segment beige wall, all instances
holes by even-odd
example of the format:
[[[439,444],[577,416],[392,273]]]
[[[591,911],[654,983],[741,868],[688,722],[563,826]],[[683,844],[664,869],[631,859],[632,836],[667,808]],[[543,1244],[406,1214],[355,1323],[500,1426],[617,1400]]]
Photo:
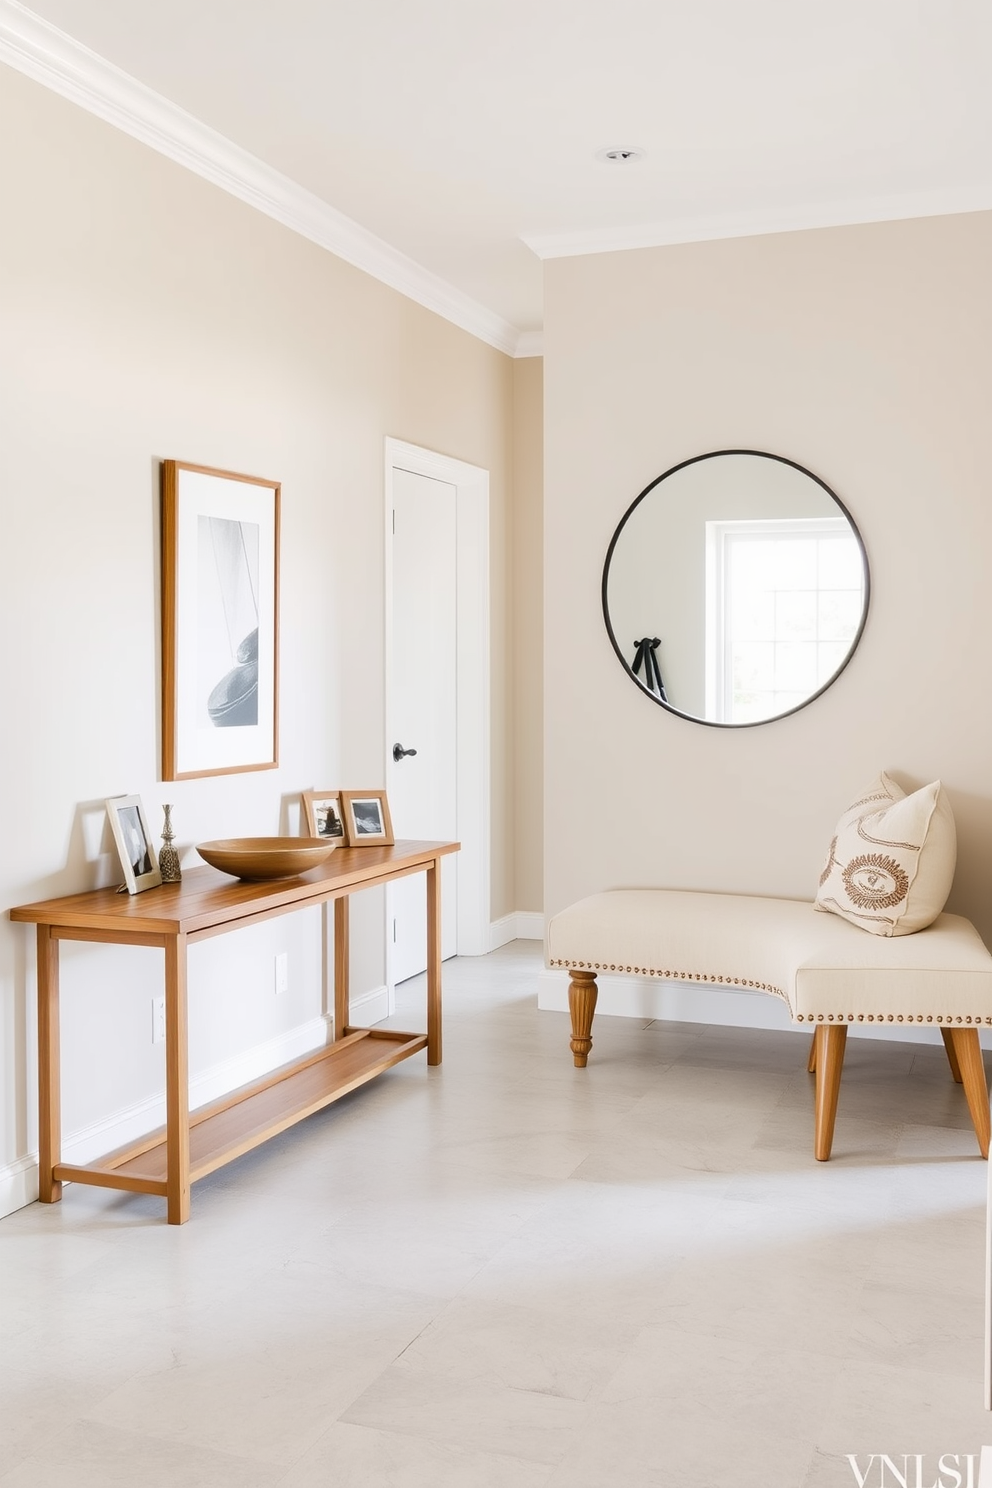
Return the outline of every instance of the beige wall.
[[[992,796],[989,638],[992,634],[992,467],[987,450],[992,400],[992,214],[984,213],[561,260],[547,267],[545,350],[546,466],[545,909],[549,913],[589,892],[620,885],[663,885],[811,897],[836,817],[858,789],[885,767],[908,789],[940,776],[949,790],[960,832],[959,868],[950,903],[992,939]],[[852,663],[823,698],[791,718],[744,730],[711,729],[670,715],[637,690],[610,649],[599,604],[602,566],[614,525],[639,491],[662,471],[688,456],[727,446],[758,448],[793,458],[824,478],[849,508],[867,545],[873,588],[868,626]]]
[[[0,497],[4,518],[0,559],[2,743],[2,903],[6,906],[79,889],[115,875],[102,801],[112,793],[140,792],[157,832],[164,800],[172,801],[180,844],[221,836],[294,830],[298,792],[305,787],[372,783],[383,778],[382,440],[389,434],[485,467],[491,472],[493,783],[492,917],[517,910],[513,837],[509,486],[513,462],[514,365],[504,356],[12,71],[3,70],[0,136],[18,144],[0,153],[0,348]],[[165,785],[159,780],[158,461],[167,456],[282,480],[281,766],[275,771]],[[162,1051],[150,1043],[150,1001],[161,976],[154,952],[108,952],[88,947],[65,954],[65,1128],[72,1134],[161,1089]],[[320,923],[303,915],[262,927],[238,949],[238,936],[196,948],[192,971],[193,1075],[320,1014]],[[31,939],[24,928],[0,921],[0,1183],[30,1182],[28,1154],[35,1140]],[[360,984],[381,980],[381,927],[373,910],[358,910]],[[272,952],[291,953],[291,991],[278,1001],[272,994]]]
[[[514,362],[514,432],[512,577],[513,690],[515,753],[514,810],[516,909],[540,913],[543,902],[543,606],[543,359],[529,358]]]

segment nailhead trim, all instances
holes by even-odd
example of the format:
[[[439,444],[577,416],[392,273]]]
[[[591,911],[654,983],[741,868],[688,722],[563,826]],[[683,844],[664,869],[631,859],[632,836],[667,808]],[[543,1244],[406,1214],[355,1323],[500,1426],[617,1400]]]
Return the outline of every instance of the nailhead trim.
[[[558,958],[549,960],[549,967],[590,971],[630,973],[670,981],[691,981],[716,985],[733,985],[762,991],[788,1001],[785,991],[774,985],[738,977],[722,976],[717,974],[668,970],[582,961],[568,961]]]
[[[809,1022],[837,1021],[880,1022],[896,1022],[937,1024],[992,1025],[992,1016],[970,1015],[946,1015],[901,1014],[897,1015],[889,1014],[840,1013],[836,1014],[806,1014],[798,1013],[795,1018],[798,1023]]]
[[[549,961],[549,966],[556,968],[604,972],[608,971],[640,975],[662,980],[674,981],[678,980],[720,985],[740,986],[762,991],[789,1002],[787,994],[778,987],[757,981],[708,973],[663,970],[594,962],[572,962],[557,958]],[[795,1021],[801,1023],[828,1022],[895,1022],[992,1026],[992,1015],[874,1014],[839,1012],[827,1014],[795,1014]]]

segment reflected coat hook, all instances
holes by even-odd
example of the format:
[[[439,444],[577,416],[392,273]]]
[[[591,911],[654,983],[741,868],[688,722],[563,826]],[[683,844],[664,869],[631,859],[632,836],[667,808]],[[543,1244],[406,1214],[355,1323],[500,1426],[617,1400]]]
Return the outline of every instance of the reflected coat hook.
[[[667,697],[661,676],[657,655],[657,649],[660,644],[660,638],[645,638],[635,642],[636,653],[632,671],[636,677],[643,663],[644,669],[643,685],[662,701],[667,701]]]

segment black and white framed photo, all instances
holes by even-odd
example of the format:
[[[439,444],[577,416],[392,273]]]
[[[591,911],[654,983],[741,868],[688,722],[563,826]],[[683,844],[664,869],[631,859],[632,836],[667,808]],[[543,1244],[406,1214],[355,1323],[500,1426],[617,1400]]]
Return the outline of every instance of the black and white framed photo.
[[[136,795],[109,798],[106,802],[109,820],[121,862],[128,892],[134,894],[161,884],[162,880],[155,848],[145,812],[140,797]]]
[[[167,459],[162,464],[162,578],[163,780],[172,780],[276,767],[278,760],[278,591],[280,483]]]
[[[342,802],[348,845],[354,847],[365,845],[393,845],[394,839],[387,798],[385,790],[347,791],[342,793]]]
[[[338,790],[315,791],[311,790],[303,793],[304,819],[309,837],[333,840],[341,847],[347,842],[341,794]]]

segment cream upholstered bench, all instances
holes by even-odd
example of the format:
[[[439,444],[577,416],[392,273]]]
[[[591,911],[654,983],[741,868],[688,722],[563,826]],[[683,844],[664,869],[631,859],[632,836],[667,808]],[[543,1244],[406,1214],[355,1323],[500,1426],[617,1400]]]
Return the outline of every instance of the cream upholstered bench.
[[[795,1024],[815,1030],[808,1068],[815,1073],[815,1157],[823,1162],[830,1157],[847,1030],[851,1024],[921,1024],[940,1028],[954,1080],[962,1083],[982,1155],[988,1157],[990,1130],[989,1099],[979,1040],[979,1027],[992,1025],[992,958],[969,920],[946,912],[915,934],[893,937],[871,935],[836,914],[817,912],[811,903],[773,898],[659,889],[621,889],[594,895],[553,916],[547,930],[547,964],[570,971],[571,1047],[576,1067],[587,1065],[599,972],[750,988],[782,998]]]

